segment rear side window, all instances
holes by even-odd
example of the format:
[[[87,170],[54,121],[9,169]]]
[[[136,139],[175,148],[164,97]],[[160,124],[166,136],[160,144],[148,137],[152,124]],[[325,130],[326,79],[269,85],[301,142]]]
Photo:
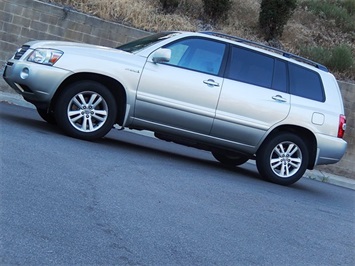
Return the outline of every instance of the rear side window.
[[[287,92],[287,69],[285,61],[275,60],[274,70],[272,88],[274,89],[283,92]]]
[[[290,93],[294,95],[322,102],[326,101],[325,100],[324,91],[322,83],[318,73],[317,73],[306,68],[301,67],[294,64],[289,63],[289,69],[290,89]]]
[[[226,77],[230,79],[248,83],[259,86],[270,88],[272,87],[273,79],[274,59],[259,53],[249,50],[237,47],[233,47],[232,49],[230,61],[227,70]]]

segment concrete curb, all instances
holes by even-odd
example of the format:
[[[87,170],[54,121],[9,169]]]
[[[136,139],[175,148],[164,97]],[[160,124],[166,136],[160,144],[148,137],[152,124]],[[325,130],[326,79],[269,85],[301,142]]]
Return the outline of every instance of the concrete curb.
[[[304,176],[305,177],[314,180],[339,186],[348,188],[354,190],[355,190],[355,180],[348,178],[332,174],[317,170],[307,170]]]
[[[340,176],[335,175],[321,171],[317,170],[307,170],[304,176],[306,178],[326,183],[332,184],[337,186],[344,187],[350,189],[355,190],[355,180]],[[29,108],[35,109],[35,106],[25,101],[22,96],[14,92],[15,93],[8,92],[4,92],[0,91],[0,102],[6,102],[10,104],[13,104]],[[151,137],[154,135],[150,134],[143,134]],[[133,132],[140,134],[139,130]]]

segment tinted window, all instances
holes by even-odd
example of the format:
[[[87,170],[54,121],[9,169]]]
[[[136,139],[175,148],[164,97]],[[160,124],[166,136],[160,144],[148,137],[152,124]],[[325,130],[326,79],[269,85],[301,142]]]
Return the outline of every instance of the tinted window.
[[[310,70],[293,64],[289,64],[290,88],[290,93],[297,96],[303,97],[314,100],[323,102],[325,100],[323,88],[319,75],[315,72]]]
[[[142,49],[150,46],[158,42],[172,37],[180,33],[168,32],[162,32],[164,33],[159,33],[130,42],[126,44],[120,46],[115,49],[117,49],[132,53],[136,52]]]
[[[227,71],[227,78],[228,78],[260,86],[271,88],[273,79],[274,59],[272,58],[256,52],[236,47],[232,47],[231,59]]]
[[[167,64],[207,73],[216,75],[219,73],[224,54],[225,49],[226,45],[222,43],[212,41],[203,39],[186,39],[166,46],[165,48],[169,48],[172,52],[171,59]]]
[[[286,63],[282,61],[278,60],[275,60],[275,62],[273,78],[272,88],[279,91],[286,92],[287,92],[287,78]]]

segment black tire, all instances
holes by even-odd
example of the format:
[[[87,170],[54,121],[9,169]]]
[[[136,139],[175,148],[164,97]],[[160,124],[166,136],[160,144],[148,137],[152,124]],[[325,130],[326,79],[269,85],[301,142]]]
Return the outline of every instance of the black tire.
[[[296,135],[291,133],[281,133],[268,140],[262,146],[257,153],[256,160],[257,168],[262,177],[274,183],[282,185],[290,185],[298,181],[306,171],[309,159],[309,155],[307,147],[302,139]]]
[[[37,108],[37,111],[41,118],[50,124],[56,125],[57,124],[54,114],[51,112],[49,112],[45,109]]]
[[[80,81],[70,85],[61,92],[55,105],[55,115],[58,125],[70,136],[81,139],[88,140],[94,140],[105,136],[110,130],[115,122],[117,111],[117,107],[111,92],[103,85],[94,81]]]
[[[236,153],[229,153],[231,152],[225,153],[212,151],[212,154],[216,160],[217,160],[221,163],[228,166],[237,166],[246,163],[249,159],[250,158],[242,154]]]

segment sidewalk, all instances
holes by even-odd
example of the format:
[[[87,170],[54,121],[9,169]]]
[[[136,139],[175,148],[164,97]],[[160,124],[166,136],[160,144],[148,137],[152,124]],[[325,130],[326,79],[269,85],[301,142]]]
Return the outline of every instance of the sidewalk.
[[[335,175],[321,171],[317,170],[307,170],[304,176],[305,177],[310,179],[335,185],[355,190],[355,180],[354,180],[340,176]],[[34,109],[35,107],[31,104],[23,100],[22,96],[16,93],[4,92],[0,91],[0,102],[5,102]]]

